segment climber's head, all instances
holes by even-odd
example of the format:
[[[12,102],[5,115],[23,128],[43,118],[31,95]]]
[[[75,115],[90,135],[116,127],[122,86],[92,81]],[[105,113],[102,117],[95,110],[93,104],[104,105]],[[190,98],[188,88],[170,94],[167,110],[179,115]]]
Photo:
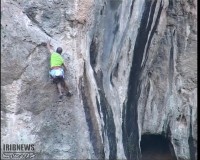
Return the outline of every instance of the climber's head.
[[[61,54],[62,52],[62,48],[60,47],[59,46],[56,50],[57,53]]]

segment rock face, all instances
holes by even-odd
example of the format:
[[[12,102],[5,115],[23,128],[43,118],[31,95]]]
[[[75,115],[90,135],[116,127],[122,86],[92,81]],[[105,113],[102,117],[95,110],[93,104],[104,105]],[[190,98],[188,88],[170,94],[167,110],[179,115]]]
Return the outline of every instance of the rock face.
[[[197,160],[197,41],[197,0],[182,1],[178,0],[81,0],[50,0],[46,1],[42,0],[2,0],[1,7],[1,109],[2,144],[35,144],[36,159],[129,159],[134,160],[147,159],[145,150],[143,150],[143,144],[153,137],[160,136],[159,140],[164,142],[163,137],[170,148],[171,159],[186,160]],[[49,38],[54,48],[61,46],[63,50],[63,56],[68,69],[65,76],[69,86],[74,95],[70,98],[65,97],[62,102],[58,102],[56,86],[51,84],[48,73],[49,69],[49,57],[48,50],[44,44]]]

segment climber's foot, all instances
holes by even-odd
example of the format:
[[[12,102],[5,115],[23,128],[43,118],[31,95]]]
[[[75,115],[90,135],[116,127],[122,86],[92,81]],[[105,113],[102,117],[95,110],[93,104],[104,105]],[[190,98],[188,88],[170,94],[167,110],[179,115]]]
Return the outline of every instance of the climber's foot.
[[[73,95],[69,90],[66,95],[68,97],[74,96]]]
[[[61,93],[59,96],[60,101],[63,97],[63,95]]]

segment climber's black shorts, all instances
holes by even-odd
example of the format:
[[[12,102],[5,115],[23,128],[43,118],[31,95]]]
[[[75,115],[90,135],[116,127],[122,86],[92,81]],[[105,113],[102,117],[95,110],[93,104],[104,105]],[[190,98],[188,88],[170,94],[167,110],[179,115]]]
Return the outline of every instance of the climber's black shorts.
[[[52,76],[53,82],[54,83],[56,84],[60,82],[62,83],[64,80],[63,76],[59,76],[54,78]]]

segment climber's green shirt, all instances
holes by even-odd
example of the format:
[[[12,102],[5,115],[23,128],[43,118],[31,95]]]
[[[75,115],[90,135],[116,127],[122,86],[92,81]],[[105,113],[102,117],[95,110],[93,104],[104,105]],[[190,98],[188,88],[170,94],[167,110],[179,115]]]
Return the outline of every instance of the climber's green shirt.
[[[51,67],[60,66],[64,63],[64,59],[62,57],[59,53],[54,52],[51,54],[50,63]]]

